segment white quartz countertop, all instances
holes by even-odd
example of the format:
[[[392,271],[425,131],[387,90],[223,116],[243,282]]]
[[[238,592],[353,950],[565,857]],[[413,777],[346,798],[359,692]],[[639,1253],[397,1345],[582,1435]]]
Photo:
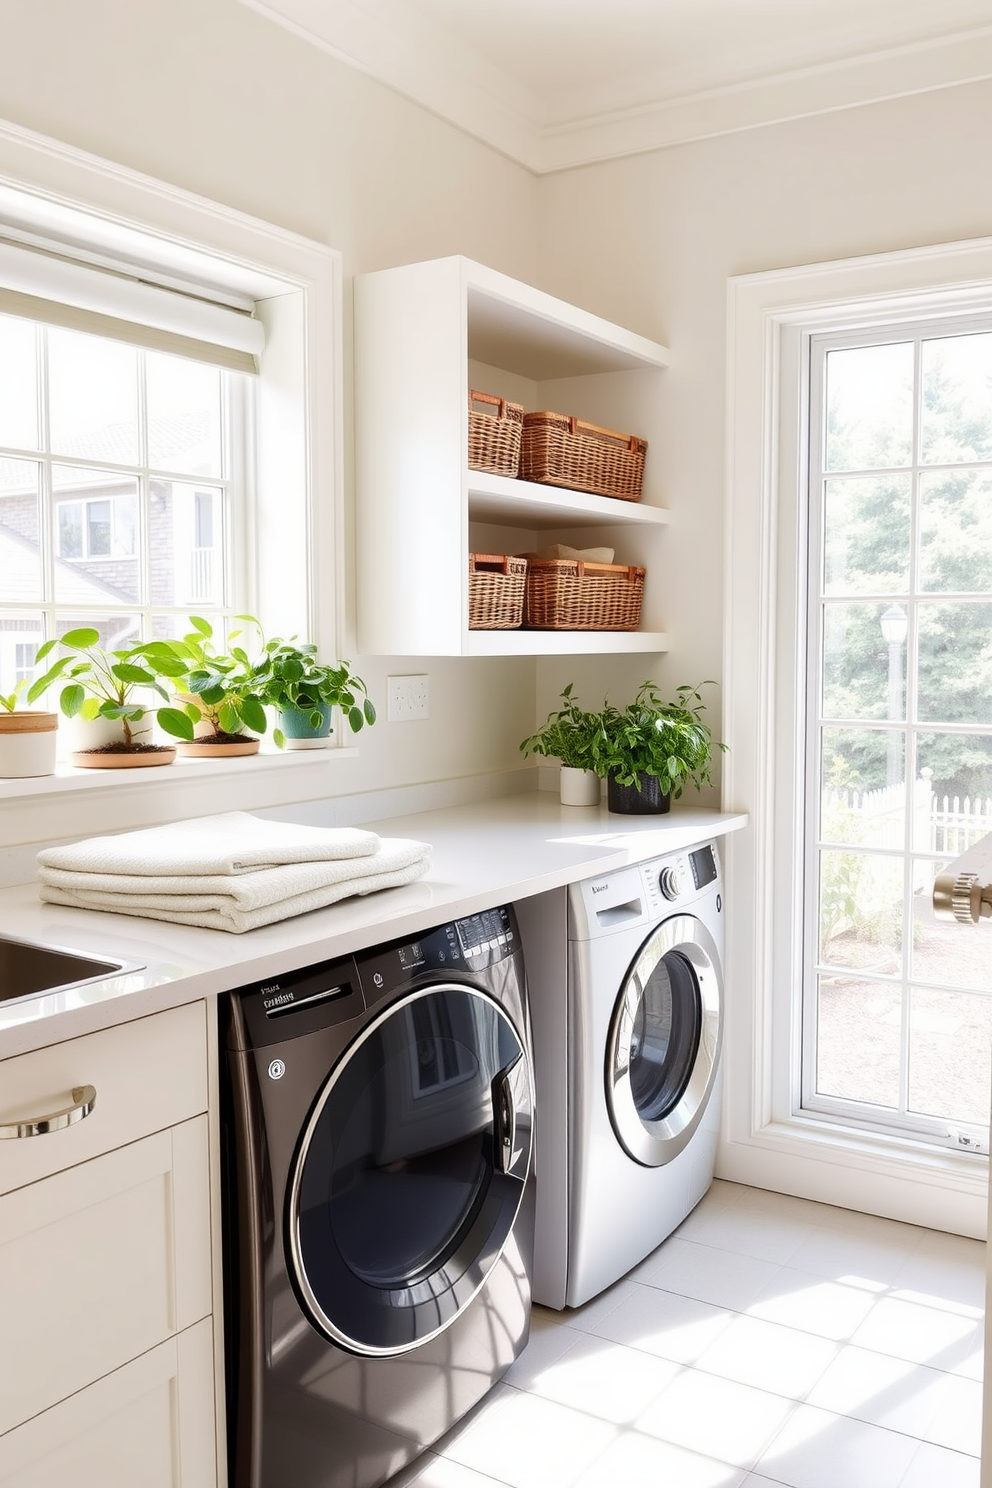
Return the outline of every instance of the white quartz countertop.
[[[532,793],[369,823],[381,837],[413,837],[433,845],[433,865],[427,876],[412,884],[360,897],[240,935],[127,916],[42,904],[34,882],[0,890],[0,934],[141,965],[141,969],[62,991],[0,1004],[0,1058],[203,997],[384,941],[421,933],[431,926],[717,837],[746,826],[746,815],[687,808],[656,817],[620,817],[601,807],[563,807],[551,792]],[[299,820],[307,820],[305,805],[300,806]]]

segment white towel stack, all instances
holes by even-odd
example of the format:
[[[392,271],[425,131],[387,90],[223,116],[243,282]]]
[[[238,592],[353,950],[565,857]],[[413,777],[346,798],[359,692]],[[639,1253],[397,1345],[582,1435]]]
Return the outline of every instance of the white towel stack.
[[[375,833],[351,828],[324,828],[274,822],[237,811],[113,836],[97,837],[63,847],[46,849],[38,854],[40,895],[47,902],[160,919],[240,933],[334,903],[338,900],[412,882],[429,870],[430,845],[410,839],[380,839]]]

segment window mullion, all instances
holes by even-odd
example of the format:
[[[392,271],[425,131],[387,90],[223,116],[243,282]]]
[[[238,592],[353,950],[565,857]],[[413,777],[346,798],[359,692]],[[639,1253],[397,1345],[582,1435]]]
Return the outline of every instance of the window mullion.
[[[816,1095],[819,993],[819,926],[818,907],[821,866],[822,726],[823,581],[823,521],[825,469],[825,347],[813,337],[810,341],[810,401],[807,515],[806,618],[807,635],[805,657],[806,674],[799,691],[806,696],[805,805],[802,817],[805,828],[802,860],[804,868],[802,982],[801,1076],[798,1083],[801,1105],[806,1107]]]
[[[922,359],[923,333],[915,337],[913,371],[914,382],[910,518],[909,593],[907,600],[908,624],[905,657],[905,783],[907,792],[904,827],[906,854],[904,864],[902,971],[902,1013],[900,1035],[900,1108],[908,1120],[910,1108],[913,924],[915,859],[913,855],[916,818],[917,747],[919,632],[921,476],[923,395]]]

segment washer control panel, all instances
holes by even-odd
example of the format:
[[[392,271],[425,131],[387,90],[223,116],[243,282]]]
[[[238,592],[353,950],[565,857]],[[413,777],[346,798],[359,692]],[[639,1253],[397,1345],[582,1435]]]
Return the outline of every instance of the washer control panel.
[[[677,862],[663,866],[659,876],[659,887],[665,899],[673,902],[680,898],[686,889],[687,881],[685,872],[681,863]]]
[[[714,844],[707,842],[696,847],[644,862],[639,867],[646,909],[650,915],[658,914],[669,908],[692,902],[704,890],[718,883],[720,875],[719,863]]]

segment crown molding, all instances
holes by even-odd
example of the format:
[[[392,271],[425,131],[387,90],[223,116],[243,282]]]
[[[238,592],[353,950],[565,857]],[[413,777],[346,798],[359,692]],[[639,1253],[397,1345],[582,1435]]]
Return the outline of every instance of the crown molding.
[[[554,120],[554,94],[539,98],[477,52],[429,23],[411,7],[399,12],[378,0],[240,0],[245,6],[451,123],[538,175],[992,78],[992,25],[938,39],[879,50],[855,58],[794,69],[662,99],[623,109]]]
[[[538,171],[544,173],[762,127],[992,78],[992,31],[992,26],[925,44],[900,47],[851,60],[810,67],[599,116],[546,126],[541,134]]]

